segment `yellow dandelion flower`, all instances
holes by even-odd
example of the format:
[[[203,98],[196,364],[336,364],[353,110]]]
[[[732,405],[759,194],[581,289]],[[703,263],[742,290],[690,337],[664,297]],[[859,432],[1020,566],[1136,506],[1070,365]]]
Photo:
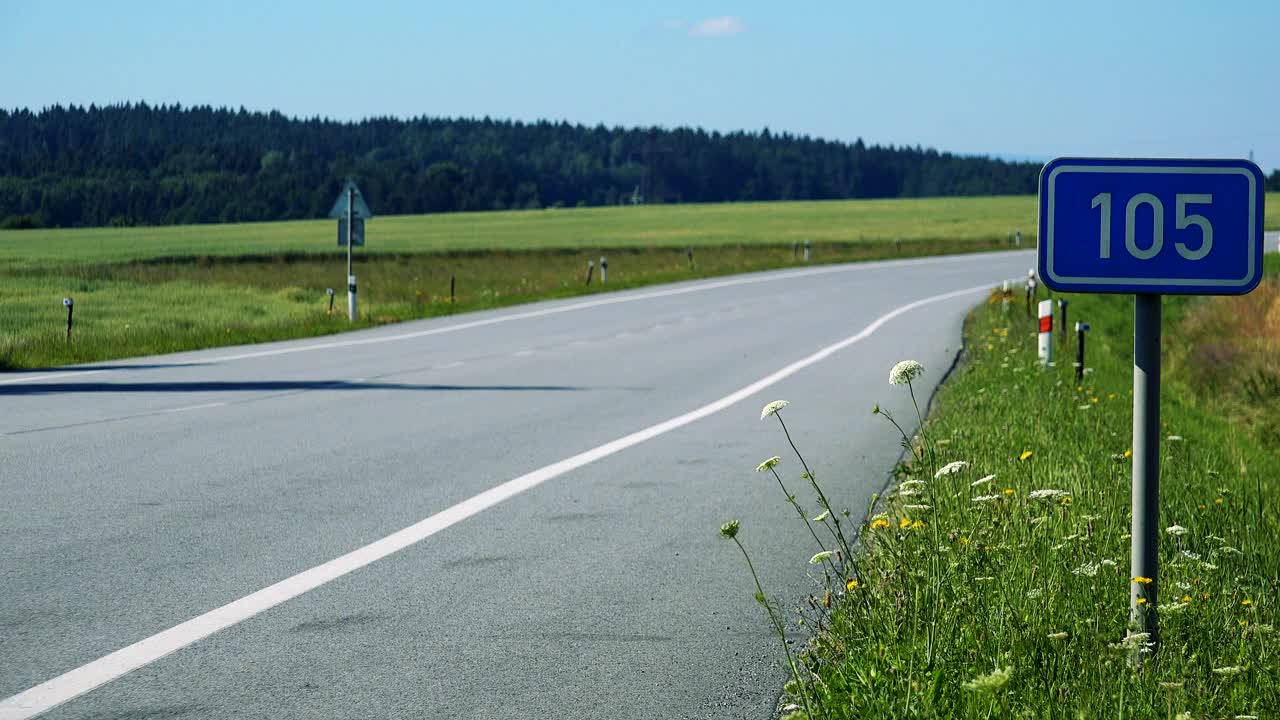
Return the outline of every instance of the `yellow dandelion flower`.
[[[916,530],[925,528],[927,525],[924,521],[917,519],[911,523],[911,529]]]
[[[1071,505],[1073,501],[1072,497],[1068,495],[1064,497],[1059,501],[1061,505],[1065,506],[1067,505]]]
[[[1077,386],[1077,389],[1076,387],[1077,392],[1083,392],[1084,389],[1083,386]]]
[[[899,525],[900,529],[908,529],[911,525],[911,521],[908,517],[904,517],[900,519]]]
[[[1019,456],[1019,461],[1025,461],[1029,459],[1034,455],[1033,451],[1029,450],[1024,450]]]
[[[1146,598],[1139,598],[1135,601],[1137,605],[1144,605],[1148,602]]]
[[[1137,576],[1132,579],[1134,583],[1145,585],[1152,583],[1153,579],[1149,577]]]
[[[1193,601],[1193,598],[1189,595],[1185,595],[1181,598],[1181,602],[1189,604]]]
[[[1128,459],[1132,457],[1132,449],[1127,449],[1123,454],[1124,458]]]
[[[1203,593],[1202,594],[1202,599],[1207,600],[1211,598],[1211,594],[1209,592],[1205,592]]]
[[[1012,488],[1007,488],[1002,492],[1007,496],[1013,496],[1016,492],[1016,490]]]
[[[852,591],[858,589],[861,585],[859,580],[850,578],[846,583],[846,591]]]
[[[1253,600],[1247,598],[1241,601],[1241,605],[1247,607],[1253,605]]]
[[[1215,504],[1219,504],[1219,505],[1224,503],[1224,498],[1220,497],[1219,497],[1214,500]]]
[[[1118,397],[1116,393],[1109,393],[1106,397],[1110,400],[1118,399],[1116,398]]]
[[[886,518],[880,517],[872,520],[870,527],[873,529],[887,529],[891,527],[891,523]]]
[[[1097,404],[1100,402],[1098,397],[1094,396],[1096,397],[1090,397],[1089,402],[1093,404]]]
[[[959,539],[959,543],[963,545],[969,545],[971,541],[966,537],[962,535]]]

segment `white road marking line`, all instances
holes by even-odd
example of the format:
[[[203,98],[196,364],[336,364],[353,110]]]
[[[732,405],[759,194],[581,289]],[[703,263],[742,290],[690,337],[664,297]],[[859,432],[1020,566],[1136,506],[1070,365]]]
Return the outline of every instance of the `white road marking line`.
[[[774,272],[764,276],[751,275],[684,287],[607,297],[561,306],[499,316],[442,327],[394,335],[313,344],[200,359],[173,363],[177,365],[211,364],[339,348],[360,346],[414,339],[502,323],[548,316],[606,306],[682,295],[744,285],[783,281],[836,273],[871,271],[880,271],[886,268],[918,265],[945,264],[982,259],[983,254],[959,254],[950,256],[828,266],[791,271]],[[65,377],[68,373],[1,380],[0,384],[10,384],[45,379]],[[113,369],[99,369],[75,373],[76,376],[113,371]],[[682,322],[691,322],[694,318],[687,318]]]
[[[161,410],[160,413],[174,413],[205,409],[220,407],[224,407],[228,404],[224,402],[214,402],[210,403],[187,406],[176,408]]]
[[[108,368],[98,370],[90,370],[79,372],[64,372],[60,373],[30,376],[26,376],[12,379],[0,380],[0,385],[16,384],[41,380],[54,379],[77,379],[85,376],[108,372]]]
[[[705,406],[509,480],[379,540],[220,607],[0,701],[0,720],[26,720],[156,661],[191,644],[419,542],[447,528],[549,480],[685,426],[723,410],[872,335],[892,319],[919,307],[991,289],[992,285],[986,284],[915,300],[886,313],[854,335],[822,349]]]

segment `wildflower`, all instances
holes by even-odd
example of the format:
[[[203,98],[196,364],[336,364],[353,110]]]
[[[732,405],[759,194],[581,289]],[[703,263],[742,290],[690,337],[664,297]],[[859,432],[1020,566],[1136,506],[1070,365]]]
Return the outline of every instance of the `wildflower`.
[[[1019,461],[1025,461],[1031,458],[1034,454],[1032,450],[1024,450],[1019,456]]]
[[[809,561],[810,564],[819,564],[829,559],[834,555],[834,551],[821,551],[812,556]]]
[[[1198,561],[1202,558],[1200,554],[1185,550],[1180,553],[1185,557],[1194,561]]]
[[[873,407],[872,412],[873,415],[877,415],[882,413],[881,409],[877,402]]]
[[[1166,528],[1166,533],[1172,536],[1182,536],[1188,534],[1188,529],[1179,525],[1174,525]]]
[[[891,524],[886,517],[881,516],[873,519],[870,526],[873,530],[883,529],[887,529],[891,527]]]
[[[1068,492],[1062,490],[1052,489],[1039,489],[1031,492],[1027,497],[1032,500],[1059,500],[1070,496]]]
[[[987,484],[991,482],[996,478],[996,474],[990,474],[982,478],[971,483],[971,487],[977,487],[981,485]]]
[[[1216,571],[1218,568],[1218,566],[1214,564],[1202,561],[1201,566],[1204,570],[1209,571]]]
[[[1172,682],[1159,682],[1160,687],[1167,689],[1181,689],[1186,684],[1182,681]]]
[[[1215,674],[1227,676],[1240,674],[1245,669],[1241,666],[1227,666],[1225,667],[1215,668],[1211,671]]]
[[[994,693],[1000,691],[1009,683],[1012,673],[1012,669],[1007,667],[1002,669],[997,668],[990,673],[977,677],[970,681],[965,683],[964,687],[969,690],[982,693]]]
[[[1186,603],[1165,603],[1158,606],[1159,612],[1163,615],[1175,615],[1180,613],[1186,609],[1189,605]]]
[[[1002,496],[998,494],[994,494],[990,495],[986,495],[974,497],[972,501],[976,503],[980,503],[996,501],[1002,499]]]
[[[1092,405],[1083,404],[1085,405],[1081,405],[1077,406],[1078,410],[1087,410],[1091,409]]]
[[[1099,402],[1099,398],[1095,397],[1091,397],[1090,399],[1090,403],[1094,404],[1098,404]]]
[[[763,420],[770,416],[775,414],[785,407],[789,405],[789,401],[783,400],[777,400],[771,402],[764,406],[761,412],[760,419]]]
[[[1235,720],[1258,720],[1259,716],[1255,715],[1243,714],[1233,716]]]
[[[1047,635],[1048,639],[1057,640],[1066,640],[1069,636],[1069,632],[1057,632]]]
[[[928,526],[924,521],[917,519],[911,523],[911,529],[916,530],[922,529]]]
[[[732,520],[722,525],[720,529],[720,532],[723,537],[730,539],[734,539],[739,530],[740,524],[738,520]]]
[[[1005,488],[1002,493],[1006,496],[1013,496],[1016,492],[1016,490],[1012,488]]]
[[[1143,585],[1147,585],[1153,582],[1152,578],[1141,576],[1136,576],[1131,580],[1135,583]]]
[[[1166,439],[1171,442],[1180,442],[1184,440],[1183,436],[1177,435],[1169,435]]]
[[[1123,457],[1126,459],[1130,459],[1132,456],[1132,449],[1128,449],[1123,453]]]
[[[1074,574],[1079,576],[1096,577],[1100,567],[1097,563],[1086,562],[1079,567],[1071,571]]]
[[[1219,551],[1226,554],[1239,555],[1243,555],[1242,551],[1236,548],[1229,546],[1224,546],[1220,548],[1219,547]]]
[[[1253,605],[1253,601],[1247,598],[1243,600],[1242,599],[1241,604],[1242,606],[1247,607]]]
[[[773,468],[780,462],[781,458],[778,456],[774,456],[757,465],[757,472],[764,472]]]
[[[913,504],[909,505],[904,505],[905,509],[910,510],[928,511],[932,509],[930,505],[924,504]]]
[[[1194,599],[1189,595],[1185,595],[1179,600],[1183,604],[1190,604]]]
[[[1274,631],[1274,627],[1270,624],[1256,624],[1248,628],[1252,633],[1262,635],[1271,635]]]
[[[1112,400],[1116,399],[1118,397],[1116,393],[1110,393],[1107,395],[1107,399]]]
[[[902,482],[899,486],[900,490],[917,488],[920,487],[927,487],[927,484],[924,480],[913,479]]]
[[[934,477],[935,479],[960,472],[969,464],[964,461],[954,461],[947,464],[937,471]]]
[[[1034,588],[1026,592],[1026,597],[1033,600],[1040,598],[1043,594],[1043,588]]]
[[[1175,720],[1193,720],[1192,714],[1188,711],[1184,711],[1175,716]]]
[[[1137,598],[1136,603],[1138,605],[1144,605],[1148,603],[1147,599],[1143,597],[1139,597],[1141,598]]]
[[[821,514],[814,518],[812,522],[821,523],[825,522],[830,516],[830,510],[824,510]]]
[[[1219,497],[1214,500],[1215,504],[1219,504],[1219,505],[1224,503],[1224,499],[1221,497]]]
[[[861,583],[857,579],[851,578],[846,581],[846,591],[852,591],[857,589],[861,587]]]
[[[898,385],[909,384],[911,380],[923,373],[923,367],[919,362],[912,360],[905,360],[896,364],[891,370],[889,377],[889,383],[892,385]]]
[[[1150,641],[1150,633],[1129,633],[1120,643],[1113,643],[1108,646],[1113,649],[1138,650],[1153,645]]]

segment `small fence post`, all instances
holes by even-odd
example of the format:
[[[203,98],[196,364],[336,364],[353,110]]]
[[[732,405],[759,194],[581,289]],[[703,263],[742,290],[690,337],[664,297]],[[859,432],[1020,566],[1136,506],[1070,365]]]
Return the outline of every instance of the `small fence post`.
[[[601,284],[607,284],[607,277],[608,265],[606,256],[600,256],[601,280]]]
[[[335,299],[335,292],[333,288],[326,288],[326,293],[328,297],[328,303],[327,316],[332,316],[334,307]]]
[[[1082,382],[1085,368],[1085,342],[1086,334],[1090,327],[1089,323],[1083,323],[1077,322],[1075,326],[1077,337],[1077,348],[1075,365],[1075,378],[1078,385]]]
[[[69,342],[71,338],[72,331],[74,302],[70,297],[64,298],[63,303],[67,310],[66,333],[66,341]]]
[[[586,286],[590,286],[594,269],[594,261],[588,259],[588,267],[586,275]]]
[[[1042,366],[1047,367],[1052,364],[1053,346],[1053,300],[1044,300],[1039,303],[1038,308],[1039,323],[1038,344],[1038,354]]]

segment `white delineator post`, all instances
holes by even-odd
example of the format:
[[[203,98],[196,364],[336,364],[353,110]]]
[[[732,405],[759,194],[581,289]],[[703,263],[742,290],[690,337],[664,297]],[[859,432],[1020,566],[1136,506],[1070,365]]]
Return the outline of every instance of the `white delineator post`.
[[[1052,300],[1039,301],[1038,307],[1039,323],[1038,348],[1039,358],[1042,366],[1047,366],[1052,362],[1053,324],[1054,304]]]
[[[352,271],[352,255],[354,243],[353,223],[354,217],[354,190],[351,186],[347,188],[347,272],[348,294],[348,313],[350,322],[355,322],[357,318],[356,278]]]

